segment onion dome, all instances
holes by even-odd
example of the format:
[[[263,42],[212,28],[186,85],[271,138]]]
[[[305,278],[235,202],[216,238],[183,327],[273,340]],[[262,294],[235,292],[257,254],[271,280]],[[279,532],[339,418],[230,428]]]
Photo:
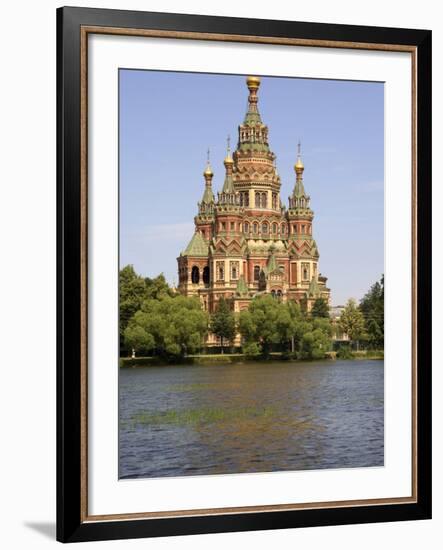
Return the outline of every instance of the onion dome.
[[[301,159],[301,144],[299,140],[298,145],[298,151],[296,164],[294,165],[294,169],[297,175],[297,177],[301,177],[302,174],[304,170],[304,165]]]
[[[255,76],[248,76],[246,80],[247,86],[249,90],[253,90],[252,89],[256,90],[259,88],[260,84],[260,78]]]
[[[209,163],[208,163],[203,174],[206,177],[211,177],[213,176],[213,172],[211,167]]]

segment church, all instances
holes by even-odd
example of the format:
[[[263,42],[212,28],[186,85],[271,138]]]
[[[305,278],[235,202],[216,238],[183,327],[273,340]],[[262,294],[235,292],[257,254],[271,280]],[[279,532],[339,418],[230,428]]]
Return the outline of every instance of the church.
[[[299,144],[295,166],[295,182],[287,208],[282,202],[280,196],[281,180],[276,167],[276,155],[269,149],[268,128],[262,121],[258,107],[259,77],[251,76],[246,79],[248,91],[248,108],[243,122],[239,125],[237,149],[231,154],[228,138],[227,156],[224,161],[225,175],[223,189],[215,196],[212,187],[213,173],[209,160],[203,174],[205,188],[195,218],[195,232],[186,248],[178,258],[178,291],[187,296],[198,296],[208,313],[215,311],[219,299],[223,297],[230,303],[233,311],[238,312],[247,308],[253,298],[267,293],[282,301],[294,300],[309,311],[316,299],[323,298],[330,304],[330,291],[327,286],[327,278],[319,273],[319,251],[313,235],[313,214],[303,180],[304,167]]]

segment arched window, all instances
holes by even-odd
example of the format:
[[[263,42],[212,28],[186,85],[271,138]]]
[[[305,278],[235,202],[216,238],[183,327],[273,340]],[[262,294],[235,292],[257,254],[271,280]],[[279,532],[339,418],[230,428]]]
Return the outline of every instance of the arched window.
[[[281,232],[283,235],[286,234],[286,224],[283,223],[281,226]]]
[[[261,196],[261,207],[263,208],[267,208],[267,193],[262,193]]]
[[[272,195],[272,207],[273,209],[277,209],[277,193],[273,192]]]
[[[263,222],[262,225],[262,234],[268,234],[268,224],[265,222]]]
[[[249,224],[250,223],[246,222],[244,224],[244,231],[247,235],[249,232]]]
[[[275,235],[277,233],[278,229],[277,223],[273,223],[272,227],[272,231]]]
[[[224,262],[217,262],[217,280],[219,281],[223,281],[224,279]]]
[[[200,278],[199,269],[197,266],[193,266],[192,268],[191,275],[191,280],[193,284],[198,284]]]
[[[234,280],[238,279],[239,269],[239,262],[235,261],[233,262],[231,262],[231,279]]]
[[[261,193],[257,192],[255,194],[255,207],[260,208],[261,205],[260,194]]]
[[[254,266],[254,281],[259,281],[260,273],[260,266]]]
[[[253,233],[257,234],[258,232],[258,223],[256,222],[254,222],[253,227]]]
[[[204,284],[209,284],[210,280],[210,274],[209,267],[207,266],[205,266],[203,270],[203,280]]]

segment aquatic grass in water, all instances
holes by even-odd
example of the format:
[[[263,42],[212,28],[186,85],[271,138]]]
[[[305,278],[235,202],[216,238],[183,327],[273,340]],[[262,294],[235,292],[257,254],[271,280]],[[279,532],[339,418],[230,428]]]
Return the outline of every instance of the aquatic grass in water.
[[[221,388],[228,389],[234,389],[242,387],[240,383],[230,382],[208,383],[204,383],[198,382],[200,383],[180,384],[173,384],[168,387],[171,391],[182,392],[187,392],[202,391],[213,390],[220,391]]]
[[[222,421],[227,421],[264,418],[270,418],[274,416],[276,411],[273,407],[249,408],[234,409],[212,408],[193,409],[183,410],[172,410],[160,412],[139,411],[131,417],[132,426],[142,426],[168,424],[179,426],[191,424],[210,423],[214,423]]]

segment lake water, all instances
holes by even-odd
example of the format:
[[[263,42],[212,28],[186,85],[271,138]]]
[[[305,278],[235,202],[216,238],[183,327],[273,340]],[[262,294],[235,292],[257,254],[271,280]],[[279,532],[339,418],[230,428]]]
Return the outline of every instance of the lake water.
[[[178,476],[380,466],[384,465],[384,361],[353,361],[287,362],[255,362],[239,364],[170,366],[120,369],[119,391],[120,419],[120,478]]]

